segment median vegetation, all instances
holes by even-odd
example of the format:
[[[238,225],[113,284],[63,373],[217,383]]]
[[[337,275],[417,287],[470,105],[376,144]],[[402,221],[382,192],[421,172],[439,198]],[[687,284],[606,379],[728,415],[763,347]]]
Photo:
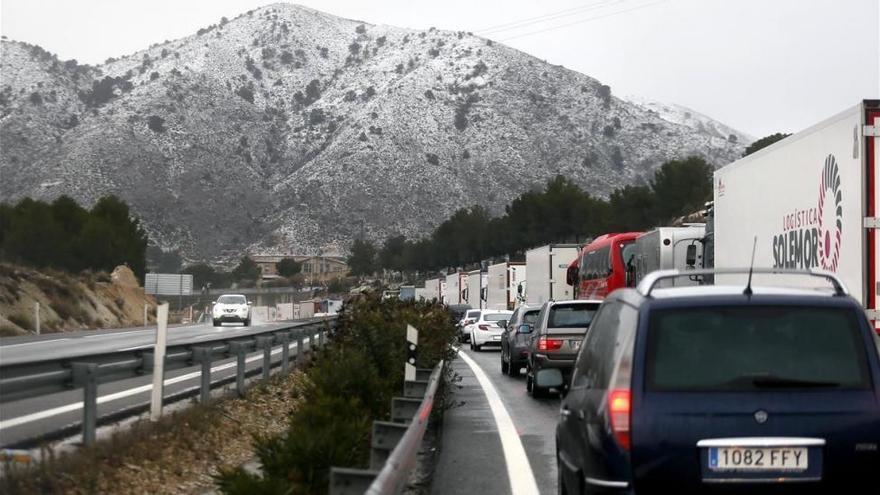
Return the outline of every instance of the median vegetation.
[[[389,419],[391,398],[402,394],[404,379],[403,373],[406,356],[406,325],[411,324],[419,330],[418,367],[432,368],[442,359],[451,359],[455,332],[449,313],[440,305],[419,302],[385,301],[372,297],[353,301],[340,316],[339,328],[328,347],[319,353],[302,381],[291,390],[299,405],[290,416],[286,431],[280,435],[258,435],[254,437],[254,447],[262,467],[261,473],[256,474],[239,467],[223,471],[217,478],[218,487],[226,494],[275,493],[314,494],[328,491],[330,466],[363,468],[368,467],[372,421]]]

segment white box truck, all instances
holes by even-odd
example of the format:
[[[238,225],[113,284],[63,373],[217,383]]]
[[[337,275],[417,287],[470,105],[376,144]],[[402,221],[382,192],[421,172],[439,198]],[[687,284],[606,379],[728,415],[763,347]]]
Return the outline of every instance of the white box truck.
[[[530,304],[541,304],[550,300],[567,300],[573,298],[573,287],[566,284],[566,275],[569,264],[578,256],[580,246],[576,244],[551,244],[526,251],[526,277],[527,281],[526,302]]]
[[[467,285],[467,272],[455,272],[446,276],[445,297],[444,302],[449,305],[460,304],[465,304],[466,302],[463,298],[463,292]]]
[[[877,229],[880,225],[880,195],[877,190],[878,158],[880,145],[880,100],[865,100],[852,108],[716,171],[714,175],[714,244],[715,266],[721,268],[746,267],[750,265],[753,241],[756,245],[754,266],[799,269],[811,268],[833,272],[840,276],[851,292],[865,307],[871,320],[877,320],[878,272],[878,248]],[[785,283],[814,286],[816,282],[808,277],[785,277]],[[722,283],[722,277],[717,277],[716,283]]]
[[[518,294],[524,294],[525,271],[526,267],[524,262],[505,262],[488,266],[487,276],[486,309],[513,310],[518,304]]]
[[[465,303],[476,309],[482,309],[486,307],[485,302],[485,291],[487,279],[487,273],[480,270],[474,270],[467,273],[467,285],[463,295]]]
[[[703,247],[705,240],[706,224],[688,224],[680,227],[660,227],[645,233],[638,237],[633,245],[632,260],[623,260],[628,266],[628,282],[627,286],[634,287],[649,273],[658,270],[677,269],[682,270],[702,267]],[[659,283],[658,287],[698,285],[701,281],[694,279],[679,278],[664,280]]]

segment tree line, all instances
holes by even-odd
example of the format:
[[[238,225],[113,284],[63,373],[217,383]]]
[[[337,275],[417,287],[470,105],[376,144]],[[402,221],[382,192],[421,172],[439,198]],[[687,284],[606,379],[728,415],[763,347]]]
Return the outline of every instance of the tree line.
[[[506,206],[504,215],[493,217],[482,205],[459,209],[428,236],[417,240],[410,240],[402,236],[390,237],[378,246],[366,239],[355,239],[348,262],[353,275],[367,275],[383,269],[406,272],[435,270],[468,265],[483,259],[508,255],[522,260],[525,250],[548,243],[571,242],[584,242],[588,239],[609,232],[639,231],[666,224],[675,218],[700,210],[711,197],[713,168],[700,156],[665,162],[655,173],[652,181],[646,185],[632,185],[617,189],[606,199],[593,196],[565,177],[557,176],[547,182],[544,188],[523,193]]]
[[[14,204],[0,203],[0,260],[74,272],[85,270],[111,271],[118,265],[127,264],[140,279],[144,275],[147,237],[138,220],[131,213],[127,204],[113,195],[100,198],[91,209],[84,208],[68,196],[61,196],[50,203],[28,198],[23,199]]]

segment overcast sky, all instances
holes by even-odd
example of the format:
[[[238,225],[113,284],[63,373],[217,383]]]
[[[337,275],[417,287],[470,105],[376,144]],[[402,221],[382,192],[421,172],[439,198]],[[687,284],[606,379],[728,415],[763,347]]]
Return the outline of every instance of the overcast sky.
[[[685,105],[759,138],[775,131],[798,131],[857,103],[862,98],[880,98],[880,2],[876,0],[311,0],[299,0],[301,4],[333,14],[374,23],[408,27],[474,31],[546,60],[588,74],[611,86],[614,93]],[[0,32],[11,39],[35,43],[65,59],[74,58],[83,63],[97,64],[109,57],[128,54],[156,43],[193,34],[199,28],[271,2],[255,0],[1,0],[0,5]],[[486,31],[501,24],[514,29]]]

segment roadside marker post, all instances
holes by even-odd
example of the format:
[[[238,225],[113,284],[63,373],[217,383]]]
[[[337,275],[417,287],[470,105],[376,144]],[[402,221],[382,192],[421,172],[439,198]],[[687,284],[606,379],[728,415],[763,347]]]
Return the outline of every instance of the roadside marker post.
[[[405,381],[416,381],[416,363],[418,339],[418,333],[417,329],[410,325],[407,325],[406,340],[407,338],[407,361],[405,364]]]
[[[35,320],[34,318],[35,332],[38,335],[42,334],[41,333],[40,318],[40,303],[36,301],[35,306]]]
[[[163,303],[157,307],[157,322],[156,343],[154,347],[153,372],[153,384],[151,398],[150,421],[155,422],[161,418],[162,413],[164,380],[164,364],[166,348],[167,336],[168,303]],[[145,316],[146,314],[146,304],[145,306]]]

